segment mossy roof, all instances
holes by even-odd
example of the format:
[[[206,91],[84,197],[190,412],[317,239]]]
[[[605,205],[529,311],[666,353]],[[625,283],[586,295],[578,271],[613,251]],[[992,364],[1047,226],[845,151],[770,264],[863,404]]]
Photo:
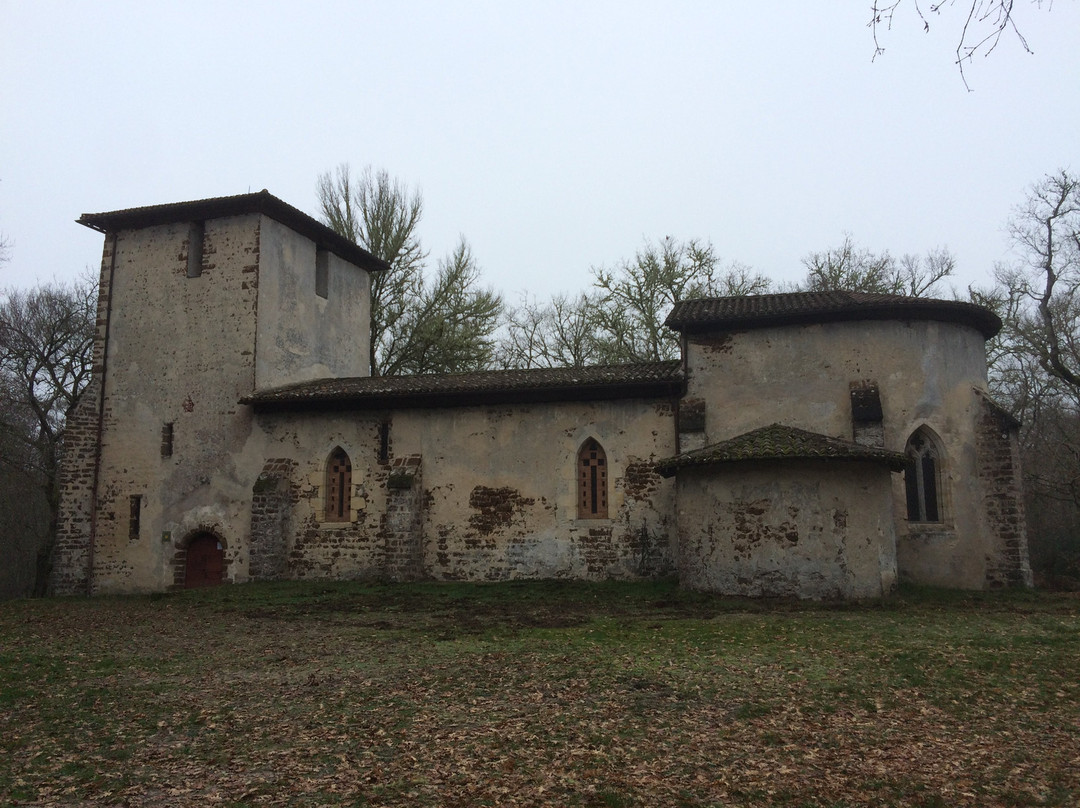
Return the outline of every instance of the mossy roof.
[[[405,407],[438,407],[550,401],[595,400],[626,398],[673,398],[682,394],[685,380],[679,360],[661,362],[563,368],[522,369],[463,373],[402,376],[332,378],[309,381],[276,388],[257,391],[239,400],[260,410],[320,409],[363,409]]]
[[[986,339],[994,336],[1002,326],[1000,318],[988,309],[968,302],[886,294],[835,290],[820,292],[804,292],[693,299],[677,302],[665,322],[669,327],[684,333],[735,331],[786,325],[801,325],[831,322],[887,320],[905,321],[930,320],[968,325],[980,331]]]
[[[907,463],[905,455],[878,447],[866,446],[849,441],[775,423],[720,442],[663,460],[657,464],[657,471],[667,478],[683,468],[752,461],[812,460],[817,461],[869,461],[883,464],[893,471],[901,471]]]

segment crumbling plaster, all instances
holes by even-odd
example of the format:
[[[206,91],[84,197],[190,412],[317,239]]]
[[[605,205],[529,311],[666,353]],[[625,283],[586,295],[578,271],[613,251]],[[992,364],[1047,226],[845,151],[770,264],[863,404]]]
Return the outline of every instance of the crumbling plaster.
[[[807,598],[871,598],[889,594],[896,582],[896,541],[890,513],[892,494],[888,468],[876,463],[822,461],[731,463],[679,470],[678,481],[679,578],[682,586],[743,596],[793,596]]]
[[[850,396],[851,384],[875,381],[881,396],[884,448],[903,453],[909,436],[922,425],[938,436],[943,454],[942,475],[943,522],[925,526],[907,522],[903,475],[892,475],[892,507],[902,563],[913,557],[907,550],[917,543],[918,568],[901,564],[900,573],[931,584],[949,580],[954,586],[979,587],[984,584],[988,551],[975,445],[976,422],[982,410],[978,391],[986,392],[985,338],[972,326],[931,320],[904,321],[897,319],[780,326],[729,333],[689,336],[686,348],[688,397],[706,401],[705,444],[727,439],[772,421],[849,440],[853,439]]]
[[[662,573],[673,569],[674,484],[651,472],[651,463],[673,452],[673,406],[669,401],[628,400],[615,402],[572,402],[494,407],[478,406],[357,413],[262,414],[257,435],[245,448],[245,455],[295,458],[301,497],[293,517],[301,528],[289,550],[289,577],[303,577],[308,569],[331,570],[344,577],[379,574],[385,548],[381,538],[387,504],[387,480],[394,458],[418,457],[422,466],[418,545],[424,578],[490,580],[526,577],[621,578]],[[609,465],[610,519],[577,519],[576,453],[590,436],[604,445]],[[322,521],[324,463],[333,447],[341,446],[352,459],[352,514],[349,524]],[[389,422],[391,463],[378,463],[378,427]]]

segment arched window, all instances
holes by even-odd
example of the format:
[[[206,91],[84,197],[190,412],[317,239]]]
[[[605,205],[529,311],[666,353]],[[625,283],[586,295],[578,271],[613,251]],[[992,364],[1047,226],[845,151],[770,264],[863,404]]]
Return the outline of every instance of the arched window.
[[[608,475],[605,452],[597,441],[589,439],[582,446],[578,455],[578,519],[601,519],[608,517],[608,502],[607,485]]]
[[[914,522],[941,522],[940,492],[941,459],[935,442],[924,429],[919,429],[909,438],[906,448],[908,462],[905,471],[905,480],[908,520]]]
[[[325,520],[342,522],[350,520],[351,464],[349,457],[344,450],[338,447],[331,454],[327,463],[326,474]]]

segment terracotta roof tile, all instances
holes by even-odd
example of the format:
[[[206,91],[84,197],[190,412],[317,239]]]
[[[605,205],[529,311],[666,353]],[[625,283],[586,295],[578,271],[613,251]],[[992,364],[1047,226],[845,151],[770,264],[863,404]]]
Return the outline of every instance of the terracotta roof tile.
[[[934,320],[965,323],[977,329],[988,339],[1001,329],[1001,320],[989,310],[972,303],[862,292],[830,291],[755,295],[684,300],[676,303],[665,322],[671,328],[685,332],[741,330],[779,325],[866,320]]]
[[[697,450],[688,452],[660,461],[656,469],[661,475],[671,477],[680,468],[759,460],[779,460],[870,461],[883,463],[894,471],[901,471],[906,465],[906,455],[876,447],[872,447],[775,423]]]
[[[414,406],[457,406],[473,404],[540,401],[607,399],[619,397],[677,395],[682,392],[683,378],[680,361],[567,368],[513,370],[449,374],[321,379],[257,392],[241,399],[241,404],[250,404],[259,409],[338,408],[370,408]]]

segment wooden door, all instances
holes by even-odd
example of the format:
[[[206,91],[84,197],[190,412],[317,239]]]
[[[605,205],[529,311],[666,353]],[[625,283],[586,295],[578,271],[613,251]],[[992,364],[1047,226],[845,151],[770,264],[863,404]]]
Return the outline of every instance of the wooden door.
[[[223,581],[224,562],[223,551],[220,541],[214,536],[210,534],[200,534],[191,541],[187,550],[185,578],[185,588],[195,588],[220,585]]]

